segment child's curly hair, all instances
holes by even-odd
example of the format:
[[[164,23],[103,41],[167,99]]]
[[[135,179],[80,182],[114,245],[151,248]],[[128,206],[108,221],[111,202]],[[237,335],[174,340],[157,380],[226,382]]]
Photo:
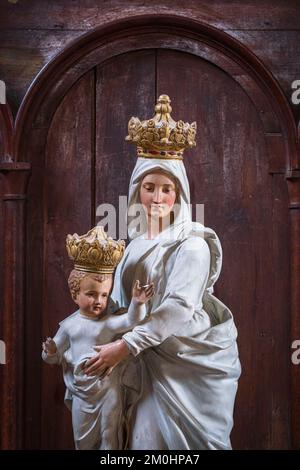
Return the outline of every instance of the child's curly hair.
[[[70,274],[69,278],[68,279],[68,284],[73,300],[76,300],[76,298],[80,290],[80,285],[82,280],[86,277],[90,277],[95,280],[101,283],[110,278],[111,276],[110,274],[106,274],[88,273],[80,271],[73,269]]]

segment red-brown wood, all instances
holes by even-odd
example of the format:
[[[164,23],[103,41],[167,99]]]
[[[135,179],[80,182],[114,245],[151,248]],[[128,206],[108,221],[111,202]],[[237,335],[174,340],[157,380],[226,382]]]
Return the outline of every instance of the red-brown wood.
[[[40,288],[44,294],[41,305],[42,323],[42,337],[53,336],[58,328],[58,322],[78,309],[71,298],[67,284],[68,275],[73,266],[67,255],[64,242],[68,233],[84,233],[91,227],[92,209],[92,202],[94,198],[94,191],[92,182],[94,157],[93,152],[94,106],[94,74],[92,70],[72,87],[57,110],[48,133],[45,169],[45,176],[43,196],[43,206],[44,210],[43,275],[40,279]],[[41,448],[72,448],[71,414],[66,408],[63,402],[65,387],[62,378],[61,366],[52,368],[43,364],[41,398]],[[41,356],[41,341],[36,353]],[[39,286],[29,284],[30,288],[34,289]]]
[[[290,236],[290,215],[287,211],[288,201],[288,193],[284,174],[272,174],[272,181],[273,204],[272,217],[272,241],[271,239],[273,255],[271,260],[273,273],[272,284],[269,284],[268,279],[264,281],[265,286],[265,290],[272,289],[272,321],[276,330],[276,335],[272,336],[271,347],[271,355],[275,372],[270,379],[272,384],[271,388],[272,412],[271,416],[272,426],[272,440],[273,448],[280,449],[285,438],[287,438],[287,443],[289,443],[292,434],[288,423],[291,418],[291,403],[294,399],[294,392],[291,394],[289,378],[286,371],[290,372],[290,314],[291,310],[290,291],[290,251],[285,244]],[[291,440],[290,445],[295,448],[300,447],[300,441],[295,440]],[[288,435],[282,435],[288,430]],[[286,292],[285,296],[282,295],[282,291]],[[285,421],[285,425],[281,424]]]
[[[56,57],[44,70],[29,91],[22,105],[17,118],[16,153],[20,152],[23,144],[19,135],[26,135],[27,130],[36,119],[36,111],[40,110],[41,100],[44,100],[46,121],[50,119],[57,105],[55,100],[59,99],[57,92],[61,94],[66,92],[65,86],[62,80],[57,80],[57,73],[62,77],[66,70],[78,60],[82,60],[86,71],[94,65],[93,51],[99,50],[97,55],[98,63],[114,55],[140,48],[144,41],[143,47],[165,47],[177,49],[184,40],[189,40],[185,47],[190,52],[201,55],[199,45],[207,45],[213,48],[215,52],[221,51],[233,65],[238,63],[249,77],[262,89],[269,104],[270,111],[274,107],[288,143],[288,157],[291,166],[295,166],[297,161],[297,151],[294,138],[296,130],[292,114],[282,91],[272,76],[254,54],[240,43],[229,36],[218,30],[200,22],[172,15],[166,16],[158,15],[152,18],[146,16],[131,18],[125,21],[115,21],[106,26],[100,27],[76,41],[67,49]],[[45,116],[42,121],[37,121],[34,125],[45,125]],[[75,68],[75,78],[84,70]],[[164,31],[164,38],[159,35]],[[65,78],[71,80],[68,74]],[[51,77],[56,77],[54,83]],[[154,43],[157,36],[159,41]],[[266,111],[262,110],[262,117]],[[257,99],[252,98],[255,104]],[[113,47],[115,42],[117,47]],[[241,78],[243,82],[243,73]]]
[[[300,269],[300,170],[287,172],[287,177],[290,201],[291,247],[291,315],[290,319],[291,331],[291,346],[294,341],[300,339],[300,275],[299,277]],[[300,370],[299,365],[291,363],[291,435],[293,448],[300,449],[300,415],[299,411],[300,407],[299,391],[300,375]],[[292,354],[293,350],[292,348],[289,353]]]
[[[2,222],[4,227],[3,232],[3,265],[5,269],[1,273],[3,277],[1,283],[4,295],[2,303],[3,309],[1,317],[1,338],[6,344],[6,364],[1,366],[0,372],[1,376],[1,406],[0,410],[1,422],[1,438],[0,445],[2,449],[14,450],[23,448],[24,432],[23,426],[24,422],[24,402],[23,398],[24,384],[24,321],[25,289],[23,272],[25,268],[24,232],[26,188],[30,171],[30,163],[0,163],[0,171],[2,178]]]
[[[136,148],[125,141],[129,118],[133,115],[145,116],[146,111],[153,112],[155,100],[155,50],[144,50],[119,56],[97,67],[96,102],[96,151],[95,174],[95,207],[96,223],[100,223],[106,215],[102,204],[109,203],[113,205],[116,211],[116,231],[109,234],[115,237],[127,238],[126,205],[129,181],[136,159]],[[122,203],[118,197],[125,197]],[[126,90],[126,100],[124,100],[124,90]]]
[[[13,119],[11,110],[9,105],[7,104],[0,104],[0,163],[7,163],[13,161]],[[3,294],[0,297],[0,339],[3,340],[4,333],[4,274],[5,269],[4,262],[4,237],[5,231],[4,218],[3,195],[5,194],[7,187],[6,180],[7,182],[7,173],[6,175],[6,179],[0,171],[0,260],[2,261],[0,264],[0,290]],[[1,397],[4,393],[4,389],[1,389]],[[7,227],[9,232],[10,227]]]
[[[204,204],[204,223],[216,229],[224,249],[224,266],[216,291],[233,312],[239,331],[239,347],[243,371],[240,381],[236,408],[233,444],[235,448],[284,448],[288,446],[289,434],[289,390],[281,381],[271,382],[279,366],[284,384],[288,384],[289,370],[289,327],[287,321],[289,306],[284,300],[289,295],[289,286],[287,281],[289,253],[282,245],[289,235],[282,231],[273,219],[277,202],[273,192],[273,178],[269,171],[269,165],[265,139],[258,113],[247,95],[233,79],[206,61],[201,61],[195,56],[169,51],[158,51],[157,64],[157,95],[167,92],[172,96],[173,116],[185,120],[196,120],[198,124],[197,149],[186,152],[185,161],[191,187],[192,203]],[[274,289],[266,289],[266,280],[273,286],[278,283],[273,260],[278,258],[279,250],[282,268],[280,289],[274,300]],[[289,223],[287,209],[280,220],[285,228]],[[281,187],[280,197],[287,206],[287,190]],[[246,435],[242,430],[255,428],[257,432]],[[277,414],[276,431],[273,427],[273,417]],[[176,81],[172,80],[173,70],[176,70]]]
[[[107,24],[116,20],[144,15],[167,14],[174,11],[180,17],[195,19],[226,32],[239,40],[265,62],[267,66],[278,80],[289,100],[291,93],[291,82],[297,78],[299,67],[298,51],[299,33],[298,0],[253,0],[245,2],[236,2],[232,0],[213,0],[209,4],[204,0],[196,0],[185,2],[178,0],[155,0],[147,4],[142,0],[92,1],[71,2],[67,0],[52,0],[50,9],[46,1],[34,0],[29,3],[20,2],[2,2],[0,9],[1,36],[0,49],[2,67],[1,78],[9,83],[8,96],[15,114],[28,87],[39,70],[73,38],[77,38],[85,32],[97,27],[102,24]],[[295,118],[300,119],[300,106],[292,105]]]
[[[12,161],[13,157],[13,126],[14,128],[13,118],[10,106],[7,104],[0,104],[0,162]]]
[[[299,25],[297,0],[290,0],[283,2],[279,0],[252,0],[241,3],[231,0],[213,0],[209,4],[204,0],[192,0],[184,3],[177,0],[152,0],[151,5],[143,0],[131,0],[127,2],[120,0],[100,0],[96,2],[92,0],[83,0],[79,2],[59,1],[53,1],[51,6],[44,0],[31,0],[30,7],[23,2],[12,2],[2,3],[0,9],[0,28],[20,30],[25,27],[32,29],[48,29],[54,31],[70,30],[85,31],[96,27],[99,23],[112,21],[121,17],[127,17],[134,15],[161,13],[167,13],[171,11],[175,11],[184,16],[191,18],[200,18],[208,24],[226,30],[236,29],[241,30],[293,30],[298,29]]]

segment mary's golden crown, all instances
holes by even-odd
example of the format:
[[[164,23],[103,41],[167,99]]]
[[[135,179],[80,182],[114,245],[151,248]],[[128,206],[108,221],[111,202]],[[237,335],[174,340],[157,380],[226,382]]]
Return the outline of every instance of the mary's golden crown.
[[[129,120],[128,127],[128,134],[126,140],[137,145],[137,151],[138,157],[148,158],[171,159],[183,159],[183,151],[187,148],[193,148],[196,144],[195,139],[197,127],[196,122],[186,123],[181,120],[175,123],[170,114],[172,112],[171,101],[168,95],[161,95],[159,98],[155,107],[155,115],[152,119],[141,121],[137,117],[133,117]]]
[[[116,267],[120,261],[124,253],[125,247],[125,242],[122,240],[115,241],[106,234],[102,226],[96,226],[86,234],[79,236],[78,234],[68,235],[66,239],[66,246],[69,257],[74,261],[74,268],[79,271],[103,274],[108,273],[113,273]]]

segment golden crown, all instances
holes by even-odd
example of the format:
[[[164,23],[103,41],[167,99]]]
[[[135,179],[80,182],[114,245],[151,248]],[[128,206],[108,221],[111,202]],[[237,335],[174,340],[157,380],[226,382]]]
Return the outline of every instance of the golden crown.
[[[96,226],[87,233],[81,236],[77,234],[67,235],[66,242],[66,246],[69,257],[74,261],[74,268],[79,271],[103,274],[108,273],[113,273],[116,267],[122,258],[125,250],[125,242],[122,240],[115,241],[110,237],[107,236],[102,226]]]
[[[182,120],[175,122],[170,115],[172,108],[170,105],[171,101],[168,95],[161,95],[159,98],[155,107],[155,115],[152,119],[141,121],[137,117],[133,117],[129,120],[128,127],[128,134],[125,140],[133,143],[137,145],[137,151],[138,157],[148,158],[171,159],[182,159],[184,149],[188,148],[192,148],[196,146],[195,138],[196,134],[197,126],[196,122],[188,123],[184,123]]]

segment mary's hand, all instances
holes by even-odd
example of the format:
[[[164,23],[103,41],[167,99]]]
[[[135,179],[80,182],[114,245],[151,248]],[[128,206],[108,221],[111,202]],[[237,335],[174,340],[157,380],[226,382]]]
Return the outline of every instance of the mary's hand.
[[[130,353],[125,341],[121,339],[111,343],[101,346],[97,346],[94,348],[98,353],[93,357],[87,361],[84,368],[87,375],[101,375],[106,373],[110,373],[115,366],[129,355]]]

